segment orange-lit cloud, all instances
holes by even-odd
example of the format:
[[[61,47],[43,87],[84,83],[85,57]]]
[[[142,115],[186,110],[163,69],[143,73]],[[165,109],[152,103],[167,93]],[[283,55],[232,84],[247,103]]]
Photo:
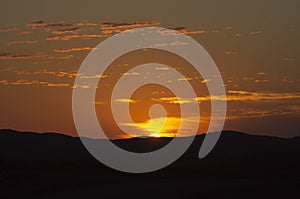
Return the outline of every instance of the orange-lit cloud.
[[[65,29],[53,30],[52,33],[58,35],[64,34],[67,33],[77,33],[79,30],[79,28],[68,28],[70,29]]]
[[[198,120],[194,118],[189,118],[169,117],[156,117],[144,122],[136,123],[120,123],[120,125],[125,126],[127,126],[135,128],[138,130],[139,135],[134,135],[136,136],[140,136],[161,137],[172,137],[176,136],[178,128],[181,122],[182,122],[183,120],[185,125],[181,127],[181,135],[184,136],[190,136],[192,132],[194,125],[194,123],[199,123],[199,120]]]
[[[78,23],[74,25],[76,26],[96,26],[99,24],[93,23],[85,22],[83,23]]]
[[[230,90],[229,89],[228,94],[226,99],[229,101],[260,101],[264,100],[271,101],[281,100],[292,99],[300,99],[300,93],[281,93],[263,92],[256,92],[240,91]]]
[[[94,49],[95,48],[87,47],[75,47],[77,48],[63,49],[54,49],[54,52],[61,53],[66,53],[76,51],[90,51]]]
[[[206,33],[206,31],[204,30],[192,30],[192,31],[187,29],[186,27],[177,27],[175,28],[170,28],[172,29],[187,35],[191,35],[198,34]]]
[[[12,55],[7,53],[4,53],[0,54],[0,59],[26,59],[39,58],[44,56],[40,53],[30,54],[26,54]]]
[[[129,76],[136,75],[140,75],[140,73],[136,72],[127,73],[129,72],[125,73],[123,73],[123,76]]]
[[[239,53],[236,51],[225,51],[225,55],[237,55]]]
[[[247,33],[250,35],[255,35],[262,34],[264,32],[262,31],[254,31]]]
[[[59,77],[66,77],[73,78],[77,76],[77,75],[76,71],[71,72],[61,71],[51,71],[44,69],[43,70],[33,71],[14,71],[16,74],[21,75],[53,75]]]
[[[32,22],[25,25],[25,26],[30,27],[42,27],[47,26],[46,22],[45,24],[43,20],[39,20],[41,21]]]
[[[171,28],[164,30],[160,30],[159,33],[160,34],[164,36],[172,35],[174,36],[178,35],[178,32],[188,35],[202,34],[208,32],[204,30],[195,30],[191,31],[189,30],[185,27],[177,27],[175,28]]]
[[[246,119],[247,118],[257,118],[273,116],[293,115],[299,115],[300,113],[300,106],[298,105],[282,105],[277,107],[265,109],[261,108],[247,108],[233,109],[229,110],[229,111],[226,117],[227,120]]]
[[[140,22],[124,23],[120,23],[106,22],[101,24],[101,30],[103,35],[109,35],[114,33],[118,33],[132,28],[143,27],[145,27],[156,26],[160,24],[157,22]]]
[[[55,55],[50,55],[46,58],[51,59],[59,59],[57,60],[62,59],[69,59],[73,57],[73,55],[58,56]]]
[[[159,47],[166,46],[175,46],[184,45],[188,45],[188,43],[181,42],[177,41],[169,43],[160,43],[153,45],[156,46],[161,46]]]
[[[23,35],[27,35],[33,33],[30,31],[23,31],[16,34]]]
[[[190,77],[185,77],[177,79],[179,81],[190,81],[194,79]]]
[[[267,74],[266,72],[256,72],[256,75],[259,76],[263,76]]]
[[[13,41],[8,43],[9,46],[20,44],[34,44],[38,42],[35,40],[33,41]]]
[[[13,28],[4,28],[0,29],[0,33],[3,32],[10,32],[17,31],[20,29],[15,27]]]
[[[29,23],[24,26],[29,27],[47,27],[45,26],[52,27],[59,27],[72,26],[72,24],[56,23],[46,23],[42,20],[38,21],[37,21]]]
[[[85,39],[100,38],[105,37],[104,35],[94,34],[76,34],[72,35],[58,35],[46,37],[48,38],[46,40],[50,41],[53,40],[61,40],[66,41],[71,39],[80,38]]]
[[[50,87],[68,87],[71,86],[67,83],[53,83],[45,81],[33,80],[18,80],[10,82],[7,80],[1,80],[0,83],[4,85],[22,86],[37,85],[38,85]]]
[[[180,104],[191,103],[196,101],[201,102],[213,100],[217,100],[238,101],[276,101],[281,100],[296,99],[300,99],[300,93],[281,93],[261,92],[255,92],[241,91],[229,90],[227,96],[205,96],[194,98],[187,98],[173,97],[153,98],[151,100],[159,102],[164,102],[174,104]]]
[[[135,103],[135,101],[131,99],[127,99],[124,98],[120,99],[115,99],[116,102],[127,103]]]

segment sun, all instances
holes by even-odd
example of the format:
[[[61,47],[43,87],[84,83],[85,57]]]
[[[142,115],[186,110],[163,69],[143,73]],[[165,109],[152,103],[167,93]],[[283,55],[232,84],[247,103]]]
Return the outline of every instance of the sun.
[[[149,137],[153,137],[158,138],[162,136],[158,133],[153,133],[149,135]]]

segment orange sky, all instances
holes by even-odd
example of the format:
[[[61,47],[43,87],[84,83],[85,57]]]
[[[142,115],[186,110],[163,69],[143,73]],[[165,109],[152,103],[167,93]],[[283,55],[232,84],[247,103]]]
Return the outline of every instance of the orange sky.
[[[140,27],[157,26],[174,29],[190,36],[204,46],[218,66],[224,80],[227,92],[228,108],[225,129],[242,131],[254,134],[263,134],[287,137],[299,135],[300,98],[299,53],[299,28],[300,18],[298,13],[299,1],[253,1],[244,4],[239,1],[214,2],[210,1],[203,3],[196,1],[175,3],[171,1],[154,1],[143,3],[139,1],[122,2],[106,1],[77,1],[73,3],[56,1],[40,1],[30,0],[22,3],[15,1],[2,1],[0,9],[0,78],[1,108],[3,115],[0,120],[0,128],[11,128],[23,131],[47,132],[52,131],[76,136],[76,131],[73,123],[71,105],[73,84],[81,63],[90,51],[103,40],[117,33],[133,28]],[[154,86],[142,89],[133,96],[131,103],[132,116],[142,130],[149,119],[147,109],[151,104],[160,103],[170,112],[165,128],[160,134],[164,136],[173,135],[178,125],[178,107],[180,103],[188,103],[192,100],[198,100],[202,116],[200,123],[199,133],[204,132],[209,121],[210,100],[221,100],[208,95],[205,84],[208,80],[203,79],[194,74],[187,63],[169,54],[150,50],[131,53],[117,60],[112,67],[122,75],[139,75],[137,74],[125,74],[124,68],[154,60],[179,68],[191,84],[198,88],[198,99],[175,99],[168,90]],[[95,104],[98,116],[112,138],[125,137],[113,124],[109,115],[106,96],[110,88],[100,87],[97,91]],[[104,82],[114,81],[108,74],[98,74]],[[156,135],[154,126],[146,128],[146,133]],[[116,2],[121,6],[115,6]]]

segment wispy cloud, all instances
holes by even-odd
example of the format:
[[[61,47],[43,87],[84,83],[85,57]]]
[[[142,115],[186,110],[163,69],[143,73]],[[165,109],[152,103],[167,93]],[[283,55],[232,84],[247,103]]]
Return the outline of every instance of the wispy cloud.
[[[127,99],[123,98],[121,99],[115,99],[116,102],[127,103],[134,103],[137,102],[131,99]]]
[[[280,58],[280,60],[285,61],[295,61],[295,58],[291,57],[282,57],[284,58]]]
[[[171,28],[164,30],[159,30],[159,34],[163,35],[164,36],[172,35],[174,36],[178,35],[178,32],[188,35],[202,34],[208,32],[204,30],[189,30],[185,27],[174,27],[176,28]]]
[[[17,70],[12,72],[14,72],[18,75],[31,75],[29,76],[36,75],[53,75],[59,77],[67,77],[72,78],[77,76],[77,75],[76,71],[71,72],[61,71],[51,71],[44,69],[43,70],[33,71],[19,71]]]
[[[129,76],[136,75],[140,75],[140,73],[136,72],[127,73],[129,72],[125,73],[123,73],[123,76]]]
[[[204,30],[189,30],[185,27],[176,27],[174,28],[170,28],[172,29],[187,35],[191,35],[198,34],[206,33],[206,31]]]
[[[38,42],[35,40],[31,41],[13,41],[8,43],[8,46],[16,45],[21,44],[34,44]]]
[[[42,20],[38,21],[37,21],[29,23],[24,26],[29,27],[47,27],[45,26],[52,27],[59,27],[72,26],[72,24],[58,23],[46,23]]]
[[[55,34],[59,35],[67,33],[77,33],[79,30],[79,28],[67,28],[69,29],[65,29],[53,30],[52,33]]]
[[[255,35],[262,34],[264,32],[262,31],[252,31],[247,34],[251,35]]]
[[[225,51],[225,55],[237,55],[239,53],[236,51]]]
[[[26,59],[39,58],[44,56],[40,53],[30,54],[24,54],[12,55],[8,53],[4,53],[0,54],[0,59]]]
[[[132,28],[143,27],[156,26],[160,24],[157,22],[138,22],[122,23],[106,22],[101,24],[101,28],[102,34],[107,35],[113,34],[114,33],[118,33]]]
[[[50,55],[46,57],[49,59],[58,59],[56,60],[65,59],[69,59],[75,56],[71,55],[59,56],[54,55]]]
[[[300,99],[300,93],[296,92],[297,93],[282,93],[264,92],[255,92],[243,91],[233,90],[229,90],[228,93],[227,100],[232,101],[275,101],[279,100],[296,99]]]
[[[213,100],[226,100],[230,102],[231,101],[264,101],[275,102],[281,100],[300,99],[300,93],[283,93],[261,92],[253,92],[245,91],[233,90],[229,90],[227,96],[204,96],[193,98],[168,97],[156,98],[152,98],[151,100],[158,102],[163,102],[173,104],[183,104],[195,102],[201,102]]]
[[[48,38],[46,40],[50,41],[55,40],[60,40],[67,41],[67,40],[79,38],[86,39],[99,38],[106,37],[105,35],[93,34],[76,34],[72,35],[58,35],[46,37]]]
[[[280,106],[279,106],[271,108],[247,108],[233,109],[229,110],[229,111],[226,117],[227,120],[236,120],[240,119],[257,118],[267,117],[274,116],[293,115],[298,115],[299,117],[300,111],[300,105],[282,105]]]
[[[15,27],[14,27],[12,28],[4,28],[0,29],[0,33],[6,32],[10,32],[17,31],[20,29]]]
[[[11,81],[5,80],[1,80],[0,83],[4,85],[21,86],[38,85],[50,87],[68,87],[71,86],[67,83],[53,83],[45,81],[33,80],[21,80]]]
[[[97,23],[84,22],[82,23],[78,23],[74,25],[76,26],[80,26],[78,27],[83,26],[97,26],[98,24]]]
[[[160,43],[153,45],[156,46],[160,47],[165,46],[177,46],[184,45],[188,45],[188,43],[187,43],[176,41],[169,43]]]
[[[60,70],[56,71],[52,71],[45,69],[41,70],[35,71],[14,70],[11,72],[13,72],[17,74],[17,75],[21,75],[26,76],[26,75],[30,76],[41,75],[49,75],[59,77],[64,77],[73,78],[78,77],[81,79],[95,79],[93,78],[101,79],[109,77],[107,76],[109,75],[104,75],[100,74],[90,75],[78,74],[77,71],[64,71]]]
[[[62,49],[54,49],[54,52],[61,53],[65,53],[77,51],[90,51],[94,49],[95,48],[87,47],[75,47],[77,48]]]

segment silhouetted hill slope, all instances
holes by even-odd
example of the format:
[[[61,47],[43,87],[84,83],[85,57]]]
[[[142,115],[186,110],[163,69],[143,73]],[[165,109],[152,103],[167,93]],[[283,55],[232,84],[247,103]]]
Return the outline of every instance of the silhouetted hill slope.
[[[249,135],[231,131],[223,132],[218,143],[210,154],[205,159],[198,159],[198,153],[204,136],[197,136],[191,147],[178,161],[159,171],[143,174],[129,174],[116,171],[104,166],[92,157],[83,146],[78,138],[52,133],[41,134],[26,132],[19,132],[11,130],[0,130],[0,179],[1,195],[10,197],[17,196],[36,198],[46,197],[51,198],[63,198],[67,197],[78,198],[85,198],[91,196],[97,196],[101,198],[156,198],[199,198],[203,197],[216,198],[228,198],[237,197],[242,198],[287,197],[294,193],[298,193],[300,182],[300,137],[288,139],[273,137]],[[144,152],[160,148],[169,142],[172,138],[134,138],[125,140],[115,140],[114,143],[121,147],[131,151]]]

